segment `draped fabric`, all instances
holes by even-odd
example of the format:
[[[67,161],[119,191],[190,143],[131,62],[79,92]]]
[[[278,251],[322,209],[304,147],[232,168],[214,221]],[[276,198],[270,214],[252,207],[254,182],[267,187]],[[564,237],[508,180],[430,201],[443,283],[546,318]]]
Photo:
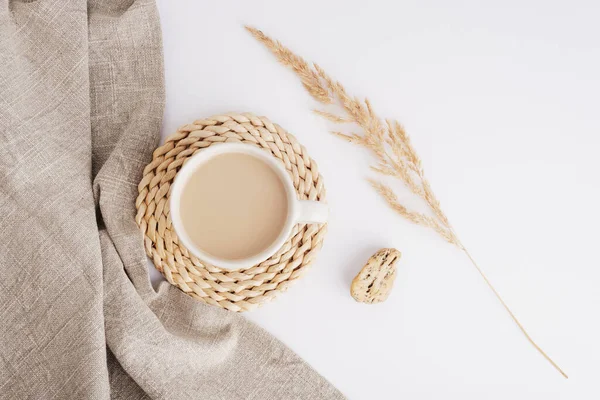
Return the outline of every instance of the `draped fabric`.
[[[0,0],[0,399],[62,399],[149,398],[172,399],[342,399],[342,395],[282,343],[241,316],[196,301],[165,282],[156,291],[151,287],[141,235],[134,221],[137,183],[158,142],[164,102],[164,87],[160,25],[155,3],[147,0],[111,1],[55,0],[15,1]]]

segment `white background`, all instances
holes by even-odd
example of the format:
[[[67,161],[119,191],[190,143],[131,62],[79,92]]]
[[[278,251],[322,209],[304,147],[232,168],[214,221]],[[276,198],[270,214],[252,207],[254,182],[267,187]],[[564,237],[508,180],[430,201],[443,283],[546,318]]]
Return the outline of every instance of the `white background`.
[[[596,1],[504,1],[500,2],[430,1],[176,1],[160,0],[159,5],[163,27],[167,98],[163,136],[197,118],[227,111],[250,111],[265,115],[295,134],[318,162],[327,187],[332,216],[324,248],[306,277],[275,301],[247,315],[291,347],[351,399],[600,399],[600,232],[600,4]],[[393,213],[367,185],[369,154],[328,134],[329,125],[309,111],[316,106],[297,80],[242,28],[244,23],[256,26],[339,79],[352,94],[369,97],[378,113],[400,120],[411,134],[433,188],[463,241],[534,338],[571,377],[566,381],[530,346],[464,255],[429,231],[409,223]],[[358,304],[349,296],[349,282],[375,250],[391,245],[403,252],[395,288],[387,303],[374,306]]]

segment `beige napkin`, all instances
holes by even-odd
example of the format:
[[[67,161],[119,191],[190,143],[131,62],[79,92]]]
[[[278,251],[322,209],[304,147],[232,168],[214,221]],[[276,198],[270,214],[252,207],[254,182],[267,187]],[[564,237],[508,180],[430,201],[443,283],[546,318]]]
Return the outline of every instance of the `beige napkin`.
[[[143,167],[147,164],[158,139],[164,99],[160,26],[154,1],[98,1],[68,0],[0,1],[0,399],[136,398],[261,399],[342,399],[342,395],[297,356],[269,334],[238,315],[199,303],[165,282],[156,293],[150,284],[141,235],[134,221],[134,200]]]

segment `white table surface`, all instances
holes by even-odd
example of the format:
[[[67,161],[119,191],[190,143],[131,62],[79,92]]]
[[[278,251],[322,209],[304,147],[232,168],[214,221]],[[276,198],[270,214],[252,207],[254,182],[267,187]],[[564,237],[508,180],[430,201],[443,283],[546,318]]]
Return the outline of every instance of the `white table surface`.
[[[167,99],[163,136],[197,118],[227,111],[250,111],[267,116],[296,135],[317,161],[325,178],[332,215],[325,244],[310,272],[285,295],[246,316],[277,336],[352,399],[598,399],[600,370],[600,205],[600,2],[508,1],[499,2],[393,1],[160,1],[164,46]],[[243,24],[255,25],[310,61],[316,61],[356,95],[369,97],[380,114],[400,120],[411,134],[433,188],[463,241],[535,339],[571,376],[566,381],[530,346],[464,255],[429,231],[409,223],[393,213],[367,185],[369,155],[327,133],[328,125],[309,111],[316,106],[292,73],[276,63],[273,57],[242,28]],[[375,250],[391,245],[403,252],[395,288],[387,303],[374,306],[358,304],[348,294],[351,279]]]

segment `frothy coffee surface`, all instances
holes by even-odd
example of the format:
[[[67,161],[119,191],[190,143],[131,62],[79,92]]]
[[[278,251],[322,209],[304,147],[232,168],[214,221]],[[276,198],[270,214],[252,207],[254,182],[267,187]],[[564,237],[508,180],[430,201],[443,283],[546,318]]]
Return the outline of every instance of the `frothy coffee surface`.
[[[184,229],[191,240],[198,248],[215,257],[231,260],[241,259],[258,254],[275,241],[283,229],[287,214],[287,199],[284,185],[274,170],[261,160],[250,155],[239,153],[231,153],[216,156],[202,164],[189,178],[182,191],[180,207],[180,213]]]

